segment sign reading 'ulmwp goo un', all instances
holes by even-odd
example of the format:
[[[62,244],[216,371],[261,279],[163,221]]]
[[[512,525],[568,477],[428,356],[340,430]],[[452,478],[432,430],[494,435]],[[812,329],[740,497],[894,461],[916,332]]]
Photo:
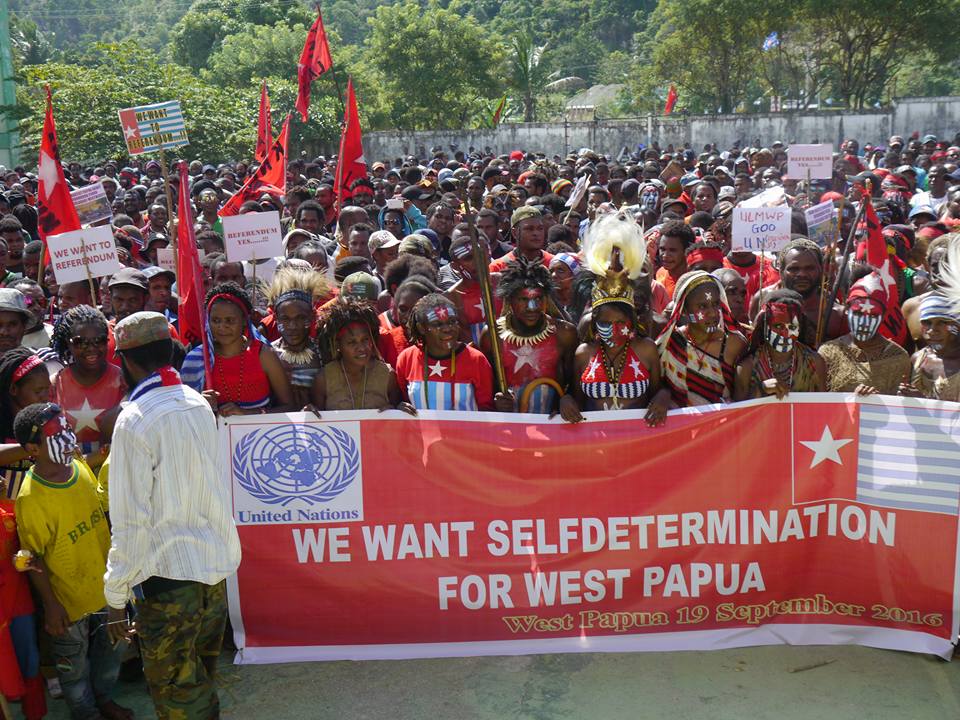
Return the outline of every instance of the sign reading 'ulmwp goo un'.
[[[361,467],[359,423],[353,422],[323,424],[314,422],[299,424],[232,425],[229,429],[231,466],[235,517],[238,524],[338,522],[363,520],[363,485]]]

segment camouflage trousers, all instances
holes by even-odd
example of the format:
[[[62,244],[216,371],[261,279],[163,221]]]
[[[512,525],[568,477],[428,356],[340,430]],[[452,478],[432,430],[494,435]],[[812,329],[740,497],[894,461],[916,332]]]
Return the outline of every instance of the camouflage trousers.
[[[216,664],[220,652],[227,614],[225,581],[213,586],[193,583],[137,601],[136,627],[140,641],[144,672],[159,720],[211,720],[219,717],[219,703],[215,679]]]

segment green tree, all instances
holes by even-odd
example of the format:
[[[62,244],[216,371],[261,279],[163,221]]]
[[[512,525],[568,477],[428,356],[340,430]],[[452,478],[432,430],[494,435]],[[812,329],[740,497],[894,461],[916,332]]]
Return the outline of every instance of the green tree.
[[[507,63],[507,73],[508,85],[520,98],[524,107],[523,122],[533,122],[535,118],[536,104],[536,96],[546,82],[549,74],[549,67],[544,58],[545,45],[537,45],[531,32],[527,31],[512,38]]]
[[[363,82],[357,89],[376,125],[408,129],[452,127],[463,127],[478,100],[496,98],[502,87],[497,72],[502,67],[503,49],[472,17],[461,17],[452,11],[434,6],[423,8],[414,1],[379,7],[370,21],[371,33],[365,44],[360,72]]]
[[[200,76],[215,85],[241,87],[256,83],[263,77],[296,78],[298,60],[307,32],[307,27],[299,24],[288,26],[283,21],[271,26],[250,26],[247,31],[227,36],[221,45],[210,57]]]

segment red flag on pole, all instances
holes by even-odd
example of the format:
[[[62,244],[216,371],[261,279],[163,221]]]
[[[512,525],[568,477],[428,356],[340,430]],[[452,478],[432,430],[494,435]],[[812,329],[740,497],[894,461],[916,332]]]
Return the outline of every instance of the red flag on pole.
[[[286,193],[286,167],[288,128],[291,116],[288,114],[285,120],[280,133],[272,145],[270,151],[257,170],[218,212],[221,217],[234,215],[238,214],[243,203],[251,200],[256,201],[265,193],[278,197]]]
[[[678,94],[675,85],[671,84],[666,101],[664,112],[665,116],[671,114],[678,99]]]
[[[194,229],[194,216],[189,187],[189,180],[186,163],[181,161],[179,170],[180,182],[178,210],[177,283],[179,297],[178,320],[180,337],[185,344],[202,343],[206,379],[212,377],[207,334],[204,330],[204,283]]]
[[[45,241],[48,236],[79,230],[81,225],[66,182],[61,163],[57,135],[52,106],[52,95],[48,85],[46,89],[47,101],[46,112],[41,141],[38,166],[38,230],[41,238],[44,242],[44,266],[50,262],[49,252]]]
[[[352,182],[358,178],[366,176],[366,167],[362,144],[362,136],[355,93],[352,83],[352,78],[348,78],[347,101],[344,116],[344,125],[339,150],[334,189],[337,194],[338,209],[351,194],[349,188]]]
[[[505,94],[501,99],[496,108],[492,118],[492,125],[495,127],[499,125],[504,110],[507,97]]]
[[[295,107],[300,112],[303,122],[307,121],[310,98],[310,88],[313,81],[332,67],[332,59],[321,15],[318,8],[318,17],[308,32],[305,44],[298,63],[298,96]]]
[[[258,130],[255,157],[256,162],[262,163],[268,152],[273,142],[271,119],[271,108],[266,84],[263,80],[260,102],[258,121]]]

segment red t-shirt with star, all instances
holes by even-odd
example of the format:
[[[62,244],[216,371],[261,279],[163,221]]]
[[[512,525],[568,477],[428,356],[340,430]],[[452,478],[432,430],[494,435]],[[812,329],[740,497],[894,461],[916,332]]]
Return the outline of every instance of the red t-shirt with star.
[[[97,447],[88,448],[88,444],[100,444],[104,440],[98,423],[106,412],[118,406],[128,391],[121,370],[117,367],[108,363],[106,370],[97,382],[92,385],[81,385],[75,378],[71,368],[67,367],[60,370],[55,378],[51,392],[52,398],[64,411],[86,453],[93,452]]]

